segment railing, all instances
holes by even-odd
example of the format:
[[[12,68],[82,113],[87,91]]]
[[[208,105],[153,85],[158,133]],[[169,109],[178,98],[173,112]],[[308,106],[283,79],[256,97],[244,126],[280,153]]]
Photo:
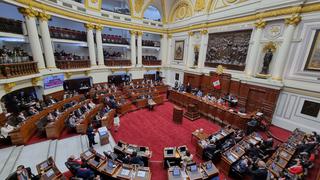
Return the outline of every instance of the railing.
[[[56,64],[57,68],[62,69],[74,69],[85,68],[89,68],[90,66],[90,61],[88,60],[73,60],[75,61],[67,60],[56,60]]]
[[[210,62],[205,62],[205,67],[210,67],[215,68],[219,65],[221,65],[226,68],[232,70],[244,71],[245,67],[245,65],[237,65],[229,64],[225,64]]]
[[[2,64],[0,64],[0,69],[1,71],[0,78],[9,78],[22,76],[39,73],[38,72],[37,62],[24,62],[22,63]]]
[[[131,66],[131,60],[105,60],[104,62],[106,66]]]
[[[161,64],[161,60],[142,60],[142,64],[146,66],[160,66]]]
[[[5,32],[19,34],[23,34],[22,23],[22,21],[18,20],[4,18],[0,18],[0,22],[1,26],[0,27],[0,31]]]

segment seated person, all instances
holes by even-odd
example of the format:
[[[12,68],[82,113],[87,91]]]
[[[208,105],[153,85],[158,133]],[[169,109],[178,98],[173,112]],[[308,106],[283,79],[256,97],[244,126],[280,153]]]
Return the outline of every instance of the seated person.
[[[48,123],[53,122],[54,122],[56,118],[53,114],[54,113],[49,113],[47,117],[47,119]]]
[[[24,116],[23,112],[20,112],[17,118],[18,122],[20,123],[26,121],[26,117]]]
[[[74,113],[73,113],[69,119],[68,120],[68,124],[70,128],[75,128],[77,124],[78,124],[80,120],[78,119]]]
[[[9,180],[36,180],[40,179],[39,177],[34,175],[35,174],[32,174],[31,170],[28,166],[28,168],[26,168],[22,165],[19,165],[14,173],[7,178]]]
[[[150,95],[149,97],[148,95],[148,108],[151,112],[152,109],[153,111],[154,105],[156,105],[156,104]]]
[[[53,116],[57,117],[58,116],[62,113],[58,110],[60,109],[56,109],[53,113]]]
[[[184,85],[182,84],[181,84],[178,89],[179,92],[181,92],[185,91]]]
[[[75,155],[71,155],[67,160],[67,162],[68,162],[70,166],[79,167],[83,166],[84,164],[81,159],[75,157]]]
[[[185,169],[188,164],[192,162],[193,162],[193,155],[188,151],[186,151],[186,155],[182,157],[181,158],[181,163],[184,169]]]
[[[254,146],[254,145],[250,143],[249,145],[250,145],[249,149],[247,151],[248,156],[253,159],[255,159],[259,157],[259,152],[258,148]]]
[[[203,92],[200,90],[199,89],[196,95],[196,96],[201,97],[203,96]]]
[[[94,104],[91,100],[88,104],[88,106],[91,110],[92,109],[95,107],[95,102]]]
[[[295,175],[297,174],[301,174],[303,171],[303,167],[301,163],[301,160],[299,159],[295,159],[296,163],[296,164],[293,165],[288,168],[288,170],[291,174]]]
[[[137,155],[137,153],[138,152],[134,151],[131,156],[130,159],[130,164],[137,164],[141,166],[144,166],[144,162],[143,162],[141,157]]]
[[[244,131],[239,129],[240,130],[236,130],[236,132],[234,134],[235,141],[238,142],[242,139],[245,135]]]
[[[36,101],[35,108],[37,111],[42,111],[43,109],[42,105],[42,101],[38,101],[37,103]]]
[[[80,108],[74,111],[74,115],[79,118],[83,115],[83,112]]]
[[[1,137],[7,138],[10,132],[12,132],[15,128],[15,127],[10,125],[7,123],[2,127],[1,128]]]
[[[231,138],[226,140],[222,145],[222,147],[221,147],[223,151],[234,145],[235,145],[236,142],[234,138],[232,136]]]
[[[248,171],[249,163],[250,163],[249,159],[244,157],[245,158],[242,158],[239,162],[235,164],[233,168],[241,174],[246,173]]]
[[[254,170],[252,169],[253,168],[249,169],[252,176],[252,180],[267,180],[268,175],[268,171],[266,167],[266,165],[264,161],[259,160],[257,164],[258,168]]]
[[[251,120],[247,123],[248,127],[247,130],[247,134],[249,134],[255,131],[255,130],[258,126],[258,122],[256,118],[253,116],[251,116]]]
[[[30,116],[34,115],[38,113],[38,110],[36,109],[32,106],[31,106],[28,111],[28,113]]]
[[[57,100],[52,98],[52,96],[49,96],[48,101],[47,99],[47,104],[50,105],[54,104],[58,101]]]

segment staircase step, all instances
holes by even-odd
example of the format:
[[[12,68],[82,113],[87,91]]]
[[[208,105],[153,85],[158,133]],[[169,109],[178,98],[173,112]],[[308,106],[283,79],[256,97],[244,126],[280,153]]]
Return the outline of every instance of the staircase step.
[[[6,163],[11,155],[13,151],[16,146],[11,146],[13,147],[4,148],[6,149],[1,149],[0,156],[0,174],[1,174],[4,167],[5,167]]]
[[[51,157],[55,160],[56,156],[57,142],[59,141],[55,140],[52,140],[49,145],[48,152],[47,158],[48,156],[48,158]]]
[[[14,171],[16,167],[14,167],[16,163],[16,162],[20,155],[22,151],[24,146],[17,146],[16,148],[15,146],[11,154],[10,153],[10,157],[7,160],[4,167],[3,167],[2,171],[0,175],[0,179],[6,179],[8,176],[9,175]]]

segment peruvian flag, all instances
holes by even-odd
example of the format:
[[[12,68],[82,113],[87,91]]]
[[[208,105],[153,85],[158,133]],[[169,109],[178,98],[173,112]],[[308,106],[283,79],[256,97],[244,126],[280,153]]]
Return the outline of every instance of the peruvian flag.
[[[214,77],[213,80],[213,87],[216,89],[221,89],[220,82],[218,78],[219,77]]]

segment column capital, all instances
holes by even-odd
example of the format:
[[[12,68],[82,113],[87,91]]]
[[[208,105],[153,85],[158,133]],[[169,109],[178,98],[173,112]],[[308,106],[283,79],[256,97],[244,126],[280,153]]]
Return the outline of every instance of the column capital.
[[[204,35],[208,34],[208,30],[206,29],[204,29],[199,32],[201,33],[199,34]]]
[[[143,32],[142,31],[138,31],[136,32],[138,36],[142,36],[143,34]]]
[[[101,31],[105,28],[101,25],[95,25],[95,29],[98,31]]]
[[[285,19],[285,23],[286,25],[290,25],[297,26],[301,21],[301,16],[298,14],[294,14],[296,15],[293,15],[289,18]]]
[[[167,36],[169,40],[170,39],[172,38],[172,34],[168,34]]]
[[[39,12],[37,16],[39,19],[39,20],[43,21],[47,21],[51,19],[51,15],[48,14],[44,12]]]
[[[129,33],[132,35],[136,35],[138,33],[134,30],[130,30]]]
[[[36,17],[38,14],[38,12],[31,8],[25,8],[22,7],[18,8],[18,10],[23,16],[28,17]]]
[[[194,34],[194,32],[190,31],[192,32],[188,32],[189,37],[190,36],[193,36]]]
[[[11,92],[12,88],[16,86],[16,83],[14,82],[10,82],[12,83],[8,83],[4,84],[4,89],[7,93],[10,92]]]
[[[265,23],[267,22],[262,20],[262,19],[260,19],[254,23],[254,26],[258,29],[264,29],[267,23]]]
[[[87,30],[93,30],[95,26],[93,24],[89,23],[85,24],[84,25]]]

